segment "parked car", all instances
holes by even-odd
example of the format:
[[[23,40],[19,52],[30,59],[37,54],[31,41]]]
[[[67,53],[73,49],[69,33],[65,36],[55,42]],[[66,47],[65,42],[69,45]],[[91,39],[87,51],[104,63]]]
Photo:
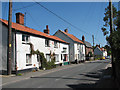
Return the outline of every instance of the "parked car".
[[[101,57],[101,60],[105,60],[105,57]]]

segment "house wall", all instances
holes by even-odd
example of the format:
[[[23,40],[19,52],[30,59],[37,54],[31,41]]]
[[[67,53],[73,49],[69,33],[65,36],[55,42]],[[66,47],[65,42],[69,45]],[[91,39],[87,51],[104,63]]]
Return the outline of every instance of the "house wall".
[[[1,72],[2,68],[2,25],[0,21],[0,64],[1,62],[0,67],[0,73],[3,73]]]
[[[72,40],[64,34],[63,33],[58,31],[59,32],[57,32],[53,35],[56,36],[69,43],[69,58],[70,62],[74,61],[75,60],[74,56],[75,58],[74,49],[74,44],[73,40]]]
[[[107,51],[103,51],[103,56],[106,57],[107,55]]]
[[[80,44],[80,57],[82,61],[85,60],[85,45],[84,44]]]
[[[8,39],[8,28],[4,25],[2,25],[2,29],[0,29],[0,30],[2,33],[2,43],[0,43],[0,47],[2,48],[2,55],[1,53],[2,57],[2,69],[3,71],[7,71],[7,45],[8,41],[7,43]],[[0,21],[0,26],[2,24]]]
[[[75,61],[77,59],[79,62],[80,58],[80,44],[76,43],[74,43],[74,59]]]
[[[36,51],[38,49],[39,51],[44,53],[45,58],[46,58],[46,54],[50,54],[50,52],[53,53],[53,52],[58,55],[59,59],[60,60],[54,63],[56,64],[63,63],[63,60],[61,60],[61,48],[66,47],[67,49],[66,55],[67,54],[68,54],[69,51],[67,50],[69,49],[67,44],[62,43],[58,42],[57,41],[58,47],[59,48],[55,48],[54,46],[54,42],[53,40],[49,40],[49,42],[50,46],[48,47],[45,46],[45,38],[38,37],[36,36],[32,36],[31,34],[30,39],[30,43],[34,44],[33,45],[34,50]],[[22,40],[22,33],[17,33],[17,55],[18,70],[26,69],[31,68],[35,68],[35,67],[39,68],[39,64],[38,64],[39,62],[37,60],[37,55],[32,55],[31,60],[32,58],[32,62],[31,64],[33,65],[27,66],[26,65],[26,54],[30,54],[30,45],[28,44],[23,43]]]
[[[101,55],[102,57],[103,54],[97,46],[94,50],[94,55]]]
[[[92,52],[93,55],[93,49],[88,47],[86,47],[86,54],[87,56],[89,52]]]

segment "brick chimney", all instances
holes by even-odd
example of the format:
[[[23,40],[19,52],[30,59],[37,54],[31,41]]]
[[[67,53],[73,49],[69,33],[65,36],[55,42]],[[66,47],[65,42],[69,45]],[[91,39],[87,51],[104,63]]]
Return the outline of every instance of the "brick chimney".
[[[85,41],[85,38],[83,34],[82,39],[82,41]]]
[[[47,24],[46,26],[46,30],[45,28],[44,33],[49,34],[49,29]]]
[[[23,14],[19,12],[17,13],[16,14],[16,23],[23,25],[24,25],[24,14]]]
[[[68,33],[68,29],[65,29],[64,32]]]

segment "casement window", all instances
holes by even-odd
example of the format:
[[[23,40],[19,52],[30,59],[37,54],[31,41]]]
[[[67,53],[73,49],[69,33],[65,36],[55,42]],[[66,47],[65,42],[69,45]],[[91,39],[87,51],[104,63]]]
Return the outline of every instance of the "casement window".
[[[50,43],[48,42],[51,42],[47,39],[45,39],[45,46],[47,47],[51,46],[49,45]]]
[[[59,54],[56,54],[55,57],[55,61],[58,62],[59,62]]]
[[[63,53],[66,53],[67,52],[67,48],[63,47]]]
[[[50,54],[46,54],[46,59],[48,61],[46,62],[51,61],[50,56]]]
[[[30,36],[26,35],[23,34],[22,37],[22,41],[27,43],[30,42]]]
[[[57,48],[58,48],[58,44],[57,41],[54,41],[54,47]]]
[[[26,66],[32,65],[31,59],[31,55],[30,54],[26,54]]]
[[[79,51],[79,44],[77,44],[77,48]]]

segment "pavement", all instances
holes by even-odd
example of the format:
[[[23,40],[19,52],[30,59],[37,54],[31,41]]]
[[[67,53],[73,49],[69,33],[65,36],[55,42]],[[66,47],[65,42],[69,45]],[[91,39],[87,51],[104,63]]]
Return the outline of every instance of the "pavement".
[[[20,85],[21,82],[21,86],[24,82],[30,82],[32,77],[33,77],[32,81],[34,82],[37,83],[35,82],[37,77],[42,78],[40,81],[36,82],[39,83],[38,82],[42,84],[42,83],[44,81],[49,82],[48,83],[48,87],[52,87],[54,86],[49,86],[50,83],[52,84],[51,82],[48,81],[50,81],[52,80],[59,81],[59,83],[55,85],[58,85],[58,88],[61,87],[59,84],[61,81],[61,85],[67,81],[63,81],[63,79],[67,79],[68,80],[70,84],[67,84],[68,87],[73,88],[79,88],[83,87],[82,88],[86,87],[90,88],[88,87],[97,88],[119,88],[116,85],[116,84],[113,79],[112,79],[110,75],[111,75],[111,66],[110,62],[109,64],[102,61],[86,61],[85,63],[77,64],[66,65],[61,67],[59,67],[49,70],[41,70],[34,72],[30,72],[24,73],[20,76],[11,75],[9,76],[5,75],[1,75],[0,77],[2,78],[2,84],[0,86],[8,87],[12,86],[12,85],[17,87],[17,82],[19,82],[18,84]],[[31,88],[32,86],[34,87],[38,87],[39,86],[33,85],[34,84],[32,82]],[[79,69],[77,69],[79,70],[75,69],[79,67],[83,67],[83,69]],[[101,67],[105,67],[104,69],[102,68],[102,71],[98,69],[101,69]],[[71,73],[67,71],[71,71],[70,70],[75,72]],[[62,87],[65,88],[66,88],[64,84]],[[22,87],[27,87],[27,84],[26,86],[22,85],[24,86]],[[97,66],[100,64],[101,64],[101,66]],[[91,67],[93,65],[96,67]],[[50,77],[50,76],[54,76],[55,77]],[[46,80],[47,78],[49,80],[47,81]],[[78,71],[79,71],[81,72],[78,73]],[[73,71],[75,70],[77,70],[77,71]],[[64,73],[63,74],[63,75],[60,74]],[[70,83],[71,81],[72,83],[72,84]],[[77,84],[74,83],[78,82],[77,83]],[[108,66],[106,66],[104,65],[107,65]],[[103,62],[104,64],[103,66]],[[72,79],[71,77],[72,75]],[[99,79],[100,77],[100,81]],[[42,79],[44,80],[42,81]],[[84,81],[84,85],[83,83]],[[47,84],[47,83],[44,83],[46,84]],[[53,85],[54,84],[55,84],[54,82]],[[28,87],[30,87],[29,85]],[[92,68],[89,68],[90,67]],[[93,72],[90,72],[91,71]],[[79,77],[78,75],[79,74]],[[76,75],[78,76],[75,76]],[[81,78],[83,79],[80,79]],[[42,86],[44,88],[45,86],[44,87]]]
[[[120,90],[120,88],[117,83],[114,79],[114,77],[113,79],[111,75],[112,73],[112,66],[113,65],[109,64],[105,67],[107,68],[103,71],[103,74],[99,82],[97,83],[96,88],[119,88]]]

